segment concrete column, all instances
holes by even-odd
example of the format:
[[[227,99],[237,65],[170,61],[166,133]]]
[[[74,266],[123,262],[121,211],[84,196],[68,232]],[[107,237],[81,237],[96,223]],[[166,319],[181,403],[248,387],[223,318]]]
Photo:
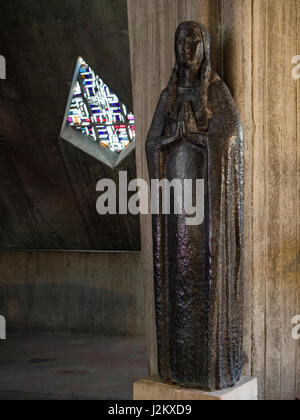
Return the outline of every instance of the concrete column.
[[[173,41],[175,30],[180,21],[190,19],[202,22],[209,27],[212,37],[212,59],[214,66],[228,84],[240,111],[245,133],[245,311],[244,374],[258,377],[260,398],[277,399],[295,399],[297,386],[300,394],[300,355],[299,344],[291,336],[293,315],[300,314],[300,284],[299,271],[300,239],[300,198],[299,85],[300,81],[292,78],[292,57],[300,54],[299,27],[300,9],[299,0],[128,0],[134,103],[137,122],[137,162],[139,175],[147,180],[147,169],[144,147],[146,136],[160,92],[167,84],[174,58]],[[144,277],[146,297],[147,325],[150,374],[156,374],[156,338],[154,309],[151,229],[151,217],[141,218]]]
[[[254,0],[252,7],[253,22],[252,45],[252,99],[253,114],[252,161],[253,183],[252,205],[253,259],[252,269],[253,281],[252,314],[252,373],[260,378],[259,387],[261,397],[268,399],[296,399],[296,343],[291,336],[291,319],[300,309],[296,298],[300,288],[298,270],[295,263],[299,246],[299,237],[297,233],[299,226],[299,192],[297,186],[299,179],[299,161],[296,156],[300,148],[297,131],[297,112],[299,105],[297,94],[297,81],[291,77],[291,67],[292,57],[297,54],[297,39],[299,12],[298,2],[294,0]]]
[[[300,139],[300,107],[299,103],[300,99],[300,78],[296,81],[297,85],[297,150],[297,168],[296,177],[297,181],[296,202],[297,226],[297,255],[295,260],[296,262],[295,266],[297,287],[298,292],[297,295],[297,311],[299,315],[300,313],[300,250],[300,181]],[[299,400],[300,398],[300,342],[298,342],[296,353],[296,396]],[[296,54],[300,56],[300,3],[297,1],[296,19],[297,37]],[[298,74],[300,73],[298,70]]]

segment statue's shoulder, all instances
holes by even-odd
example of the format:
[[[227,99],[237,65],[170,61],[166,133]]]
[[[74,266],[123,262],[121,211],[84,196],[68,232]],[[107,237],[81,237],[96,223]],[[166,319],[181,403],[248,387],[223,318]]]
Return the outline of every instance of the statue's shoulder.
[[[166,104],[169,96],[169,89],[167,86],[161,93],[159,97],[157,105],[157,109],[161,109],[160,110],[165,107]]]
[[[161,93],[160,98],[163,99],[167,99],[169,97],[170,93],[170,88],[168,85]]]
[[[230,136],[239,134],[240,136],[242,132],[242,127],[238,111],[235,103],[231,93],[228,87],[224,81],[218,76],[210,83],[208,91],[208,99],[210,108],[213,114],[212,129],[217,133]]]

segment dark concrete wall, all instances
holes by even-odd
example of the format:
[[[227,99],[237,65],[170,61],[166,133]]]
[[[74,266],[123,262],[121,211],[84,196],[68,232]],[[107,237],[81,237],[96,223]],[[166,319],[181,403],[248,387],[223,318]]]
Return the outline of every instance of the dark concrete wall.
[[[78,56],[82,56],[115,92],[128,107],[132,109],[130,61],[126,2],[122,0],[37,0],[0,0],[0,54],[6,58],[7,68],[7,79],[0,82],[0,249],[103,250],[124,250],[135,251],[140,249],[139,220],[138,216],[99,216],[96,211],[96,183],[103,178],[118,179],[118,170],[127,170],[129,180],[136,177],[134,152],[116,170],[112,170],[59,138],[61,128],[74,71]]]
[[[19,331],[77,332],[84,333],[137,336],[144,334],[144,309],[143,286],[141,279],[140,258],[139,253],[113,253],[33,252],[0,252],[0,314],[6,317],[7,321],[8,332]]]
[[[59,138],[61,126],[77,58],[81,55],[131,109],[132,103],[126,0],[9,0],[0,0],[0,55],[5,56],[7,64],[7,80],[0,80],[0,249],[138,250],[140,246],[138,217],[116,216],[100,217],[96,212],[96,182],[102,178],[117,178],[117,171],[113,171]],[[0,313],[8,319],[8,331],[20,330],[75,331],[83,332],[136,335],[144,332],[143,319],[143,292],[140,269],[140,256],[135,253],[93,253],[0,252]],[[129,178],[135,177],[135,157],[133,153],[117,170],[129,170]]]

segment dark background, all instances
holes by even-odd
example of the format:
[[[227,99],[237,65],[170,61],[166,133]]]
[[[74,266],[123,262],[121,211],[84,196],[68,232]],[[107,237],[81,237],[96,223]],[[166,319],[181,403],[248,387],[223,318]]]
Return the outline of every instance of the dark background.
[[[96,182],[102,178],[118,179],[118,170],[127,170],[129,179],[136,177],[134,152],[114,171],[58,137],[66,106],[77,58],[81,55],[94,70],[118,95],[123,102],[132,110],[130,60],[126,1],[122,0],[50,0],[12,0],[0,2],[0,54],[7,59],[7,80],[0,81],[0,249],[99,250],[140,250],[139,219],[133,216],[101,216],[96,213]]]

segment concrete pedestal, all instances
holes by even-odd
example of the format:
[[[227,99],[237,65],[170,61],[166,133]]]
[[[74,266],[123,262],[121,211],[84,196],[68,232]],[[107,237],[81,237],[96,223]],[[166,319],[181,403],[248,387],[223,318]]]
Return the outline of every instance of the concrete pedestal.
[[[257,379],[252,377],[242,377],[238,384],[231,388],[225,389],[221,391],[209,392],[205,392],[198,389],[188,388],[184,388],[180,386],[161,382],[157,379],[153,378],[149,379],[143,379],[135,382],[133,388],[134,400],[212,400],[257,400],[258,392]]]

